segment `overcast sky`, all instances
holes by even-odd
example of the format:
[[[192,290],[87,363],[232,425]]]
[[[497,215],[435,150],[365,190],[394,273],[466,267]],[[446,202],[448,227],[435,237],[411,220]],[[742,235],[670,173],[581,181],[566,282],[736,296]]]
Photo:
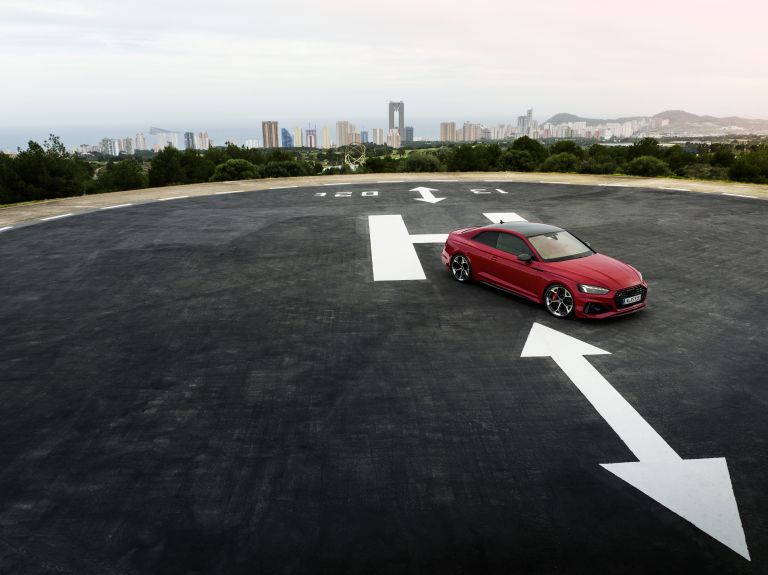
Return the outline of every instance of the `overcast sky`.
[[[765,40],[768,5],[764,0],[633,1],[563,0],[516,1],[348,0],[144,0],[87,2],[76,0],[0,0],[0,127],[132,123],[160,126],[189,120],[234,121],[344,119],[368,118],[385,114],[388,100],[405,100],[407,116],[460,121],[492,117],[509,122],[532,106],[538,120],[563,111],[591,117],[649,115],[668,109],[684,109],[693,113],[768,118],[768,48]]]

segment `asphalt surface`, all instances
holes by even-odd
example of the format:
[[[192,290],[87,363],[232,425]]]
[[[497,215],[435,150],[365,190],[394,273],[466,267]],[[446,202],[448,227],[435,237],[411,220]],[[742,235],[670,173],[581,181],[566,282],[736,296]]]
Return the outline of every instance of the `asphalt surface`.
[[[420,202],[411,182],[300,188],[180,199],[88,213],[13,229],[0,236],[0,573],[768,573],[768,407],[766,286],[768,282],[768,202],[747,198],[613,187],[510,183],[425,182],[443,202]],[[400,214],[410,234],[443,234],[460,227],[486,223],[485,212],[514,212],[529,220],[557,224],[642,271],[650,286],[647,310],[607,321],[557,321],[542,307],[485,286],[455,283],[441,263],[439,242],[414,245],[427,280],[373,282],[368,216]],[[520,356],[533,324],[545,325],[611,353],[586,358],[683,459],[725,457],[751,562],[600,465],[637,459],[552,358]]]

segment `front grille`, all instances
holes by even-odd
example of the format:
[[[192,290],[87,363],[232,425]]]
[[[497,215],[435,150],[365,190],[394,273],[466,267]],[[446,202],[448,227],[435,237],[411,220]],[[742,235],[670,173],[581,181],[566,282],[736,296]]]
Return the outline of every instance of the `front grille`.
[[[620,309],[641,303],[646,298],[646,288],[640,284],[632,287],[619,290],[614,294],[614,301],[617,309]],[[634,296],[641,295],[640,301],[625,305],[622,303],[625,298]]]

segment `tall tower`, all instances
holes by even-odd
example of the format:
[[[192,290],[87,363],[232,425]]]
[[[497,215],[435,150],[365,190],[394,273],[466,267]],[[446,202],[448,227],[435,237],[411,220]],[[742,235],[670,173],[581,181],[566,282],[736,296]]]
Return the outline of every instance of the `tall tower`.
[[[404,110],[404,101],[397,102],[389,101],[389,130],[397,129],[401,140],[404,141],[406,137],[405,129]],[[395,112],[398,112],[398,125],[396,128],[394,120]]]
[[[263,148],[278,148],[280,144],[278,137],[278,121],[262,121],[263,143]]]

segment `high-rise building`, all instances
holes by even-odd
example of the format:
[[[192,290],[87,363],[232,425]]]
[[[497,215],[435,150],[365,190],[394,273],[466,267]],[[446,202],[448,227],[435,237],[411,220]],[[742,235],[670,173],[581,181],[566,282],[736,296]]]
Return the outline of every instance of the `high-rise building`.
[[[258,148],[260,147],[260,143],[258,139],[246,139],[244,145],[245,149],[253,149]]]
[[[400,148],[401,144],[400,134],[398,129],[393,128],[388,131],[387,141],[387,145],[392,148]]]
[[[147,145],[146,138],[144,133],[137,133],[135,139],[135,150],[148,150]]]
[[[293,138],[290,133],[286,128],[282,128],[281,130],[282,148],[294,148],[294,142]]]
[[[185,149],[195,149],[194,134],[193,132],[185,132],[184,135],[184,139]]]
[[[302,134],[302,129],[298,127],[297,126],[294,130],[293,137],[294,147],[302,147],[304,146]]]
[[[365,130],[360,131],[360,142],[364,144],[369,143],[369,132]]]
[[[485,141],[491,140],[491,136],[492,134],[491,130],[487,127],[486,126],[482,126],[480,130],[480,140]]]
[[[481,139],[481,125],[468,122],[465,122],[463,126],[462,133],[462,141],[471,142],[477,141]]]
[[[122,152],[126,154],[133,154],[134,150],[133,139],[129,137],[127,137],[120,140],[120,147]]]
[[[447,142],[456,142],[456,126],[455,122],[442,122],[440,125],[440,141]]]
[[[351,142],[350,137],[350,133],[354,133],[354,127],[347,121],[337,121],[336,126],[336,146],[339,147],[347,145]]]
[[[326,125],[323,129],[323,148],[326,149],[330,148],[330,144],[328,127]]]
[[[396,102],[390,101],[388,109],[389,113],[389,122],[388,129],[390,130],[397,128],[401,141],[405,139],[406,133],[405,135],[404,101]],[[394,117],[397,111],[398,119],[398,126],[396,127]]]
[[[308,148],[317,148],[317,129],[306,129],[305,132],[305,146]]]
[[[195,148],[201,150],[207,150],[212,147],[213,144],[209,137],[208,132],[198,132],[195,138]]]
[[[150,134],[156,136],[156,147],[160,149],[170,146],[177,149],[179,148],[178,133],[165,129],[153,127],[150,130]]]
[[[121,149],[120,144],[120,140],[114,139],[107,139],[107,153],[112,156],[119,156]]]
[[[386,142],[385,137],[385,133],[383,128],[373,128],[373,143],[376,145],[385,145]]]
[[[262,121],[263,144],[264,148],[278,148],[280,144],[278,137],[278,121]]]
[[[405,136],[404,143],[413,143],[414,139],[414,130],[412,126],[406,126],[405,129]]]

